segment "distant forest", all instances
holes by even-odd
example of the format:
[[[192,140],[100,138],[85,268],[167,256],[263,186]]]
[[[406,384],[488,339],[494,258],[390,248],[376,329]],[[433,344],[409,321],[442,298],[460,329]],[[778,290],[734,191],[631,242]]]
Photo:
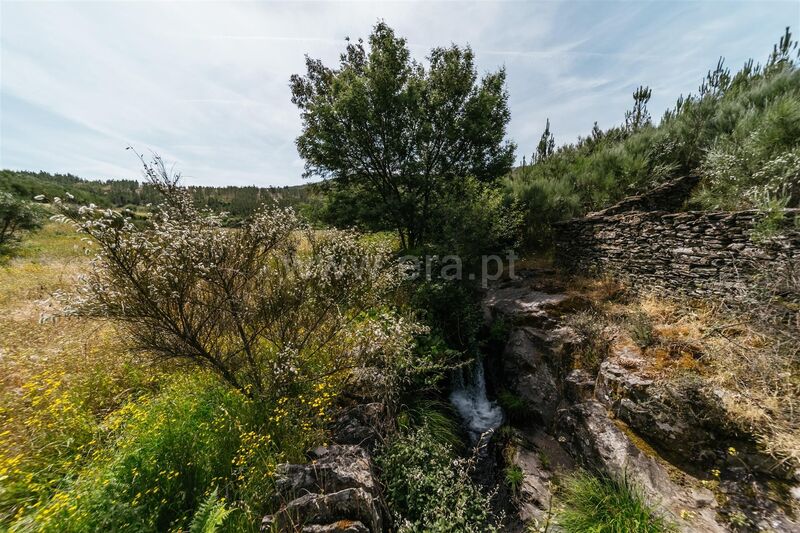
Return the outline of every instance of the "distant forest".
[[[0,191],[7,191],[25,200],[29,200],[38,195],[44,195],[48,200],[57,196],[63,198],[67,192],[74,196],[75,202],[83,204],[93,203],[105,207],[129,208],[135,211],[142,211],[149,204],[160,203],[159,195],[150,184],[132,180],[88,180],[69,174],[54,174],[39,172],[0,170]],[[213,187],[209,186],[190,186],[196,201],[200,205],[219,212],[227,212],[233,220],[245,218],[262,203],[274,203],[281,207],[292,207],[299,211],[308,212],[317,193],[313,184],[278,187],[234,186]]]

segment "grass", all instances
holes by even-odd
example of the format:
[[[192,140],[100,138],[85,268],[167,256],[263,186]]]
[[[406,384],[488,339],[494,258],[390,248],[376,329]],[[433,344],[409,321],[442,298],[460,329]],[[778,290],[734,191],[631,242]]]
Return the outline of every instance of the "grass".
[[[583,533],[587,532],[600,533],[658,533],[675,530],[674,526],[662,515],[649,505],[639,489],[626,478],[596,477],[582,471],[565,480],[563,484],[562,500],[563,508],[557,518],[557,522],[566,532]]]
[[[222,530],[255,531],[271,499],[273,466],[280,461],[304,461],[306,450],[323,442],[324,411],[332,398],[327,389],[316,389],[299,401],[287,397],[272,405],[256,404],[205,373],[168,366],[154,366],[128,348],[125,336],[113,324],[82,318],[40,320],[53,311],[48,299],[56,290],[70,290],[89,263],[81,241],[70,226],[51,223],[24,240],[14,256],[0,265],[0,518],[0,531],[72,531],[105,530],[121,531],[190,530],[216,523]]]

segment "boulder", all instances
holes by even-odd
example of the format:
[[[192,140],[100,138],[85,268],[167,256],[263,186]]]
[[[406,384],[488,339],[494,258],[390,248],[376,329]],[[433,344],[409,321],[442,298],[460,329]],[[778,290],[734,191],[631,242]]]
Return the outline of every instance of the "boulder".
[[[316,449],[313,453],[314,460],[307,464],[281,464],[276,471],[276,490],[279,504],[284,502],[276,513],[265,517],[262,523],[262,531],[355,532],[367,531],[378,532],[383,531],[385,510],[378,483],[375,479],[370,455],[361,447],[353,445],[334,445]]]
[[[386,427],[387,417],[385,405],[381,402],[363,403],[343,410],[334,423],[332,429],[334,441],[339,444],[361,446],[371,451]]]
[[[642,489],[651,502],[659,505],[668,511],[672,519],[678,523],[684,531],[701,532],[720,532],[725,530],[715,519],[715,501],[712,493],[686,474],[682,476],[689,486],[680,486],[671,479],[666,466],[637,447],[620,427],[610,419],[603,405],[596,401],[587,401],[559,411],[557,424],[559,439],[575,458],[590,468],[616,476],[626,476]]]
[[[572,329],[564,327],[546,331],[530,327],[519,327],[512,330],[503,353],[503,372],[507,388],[524,401],[529,425],[535,424],[548,426],[552,423],[557,409],[563,398],[563,385],[565,377],[572,365],[572,351],[578,340]]]
[[[525,411],[528,424],[542,424],[549,425],[552,421],[560,400],[560,393],[556,377],[548,364],[546,350],[542,345],[539,333],[531,328],[517,328],[512,331],[503,353],[503,373],[508,388],[525,402]]]
[[[564,395],[567,400],[573,403],[578,403],[589,400],[593,398],[596,379],[591,373],[584,369],[574,369],[569,373],[565,379],[564,390]]]
[[[534,290],[523,284],[512,284],[507,286],[494,287],[488,290],[483,300],[484,317],[487,323],[500,319],[505,320],[514,325],[525,325],[537,327],[552,327],[555,323],[548,311],[569,299],[567,295],[558,293],[554,294]]]

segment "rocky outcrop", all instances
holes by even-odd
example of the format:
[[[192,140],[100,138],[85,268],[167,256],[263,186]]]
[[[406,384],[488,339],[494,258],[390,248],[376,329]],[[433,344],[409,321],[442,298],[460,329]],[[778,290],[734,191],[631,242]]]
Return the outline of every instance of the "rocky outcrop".
[[[672,519],[681,524],[683,530],[689,532],[719,532],[726,531],[716,520],[716,503],[713,493],[700,485],[698,481],[683,475],[684,485],[679,485],[671,479],[666,467],[656,459],[643,452],[608,415],[604,407],[596,400],[580,403],[560,411],[557,424],[559,439],[575,457],[580,459],[587,467],[620,477],[624,476],[642,488],[651,501],[658,502],[673,515]]]
[[[343,410],[331,428],[336,443],[347,445],[359,445],[371,452],[377,443],[380,434],[385,434],[388,417],[384,403],[379,402],[357,404]]]
[[[529,278],[505,283],[487,293],[485,309],[487,321],[502,320],[511,327],[505,347],[494,354],[495,364],[501,367],[494,385],[512,392],[515,440],[507,445],[503,460],[522,471],[522,481],[514,498],[520,522],[538,527],[550,517],[551,480],[571,470],[553,471],[544,462],[541,447],[523,436],[552,434],[575,461],[592,471],[626,478],[642,489],[650,503],[665,510],[683,531],[797,531],[791,509],[792,473],[758,451],[753,438],[742,428],[734,426],[725,412],[729,393],[690,373],[676,373],[666,376],[634,345],[618,339],[596,375],[585,369],[573,369],[573,355],[583,342],[571,329],[563,327],[563,315],[585,307],[580,297],[548,291],[546,286]]]
[[[319,448],[313,452],[314,460],[307,464],[280,464],[276,473],[276,491],[280,506],[277,512],[264,518],[261,531],[275,532],[294,531],[308,533],[337,532],[369,532],[376,533],[384,531],[386,514],[378,483],[374,475],[372,462],[367,452],[359,446],[349,445],[335,445]]]

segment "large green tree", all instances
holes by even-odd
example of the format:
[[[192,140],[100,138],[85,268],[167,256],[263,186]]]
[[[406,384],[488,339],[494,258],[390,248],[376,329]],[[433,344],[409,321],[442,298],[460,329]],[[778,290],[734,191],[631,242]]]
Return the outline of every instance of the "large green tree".
[[[292,100],[301,110],[303,129],[297,140],[298,151],[306,162],[306,175],[333,179],[338,187],[355,191],[348,197],[370,208],[357,210],[366,219],[359,221],[374,228],[394,228],[405,248],[414,248],[436,237],[436,211],[459,191],[461,182],[468,178],[490,183],[509,171],[513,162],[514,145],[503,140],[510,116],[503,68],[478,79],[472,49],[455,45],[431,50],[427,66],[411,58],[405,39],[398,37],[388,25],[380,21],[375,27],[367,43],[348,41],[337,68],[326,67],[320,60],[306,58],[307,74],[291,77]]]

